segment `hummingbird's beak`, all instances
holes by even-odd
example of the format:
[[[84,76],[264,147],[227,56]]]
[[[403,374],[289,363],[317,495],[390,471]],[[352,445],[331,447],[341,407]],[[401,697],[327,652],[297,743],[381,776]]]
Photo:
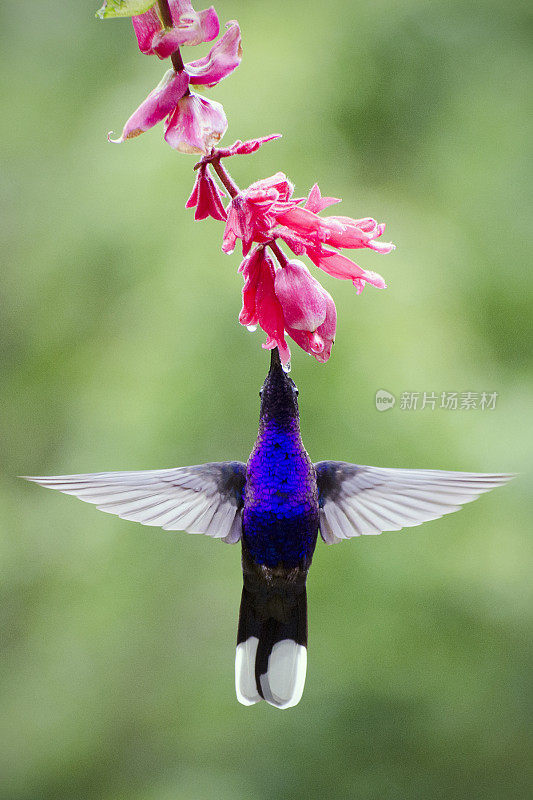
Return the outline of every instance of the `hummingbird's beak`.
[[[276,347],[271,350],[271,355],[270,372],[274,372],[280,370],[282,371],[282,366],[280,358],[279,351],[277,347]]]

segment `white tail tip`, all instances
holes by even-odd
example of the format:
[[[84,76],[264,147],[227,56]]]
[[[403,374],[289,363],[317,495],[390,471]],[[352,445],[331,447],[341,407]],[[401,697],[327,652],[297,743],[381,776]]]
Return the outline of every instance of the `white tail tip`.
[[[289,639],[285,639],[274,644],[268,660],[267,673],[260,675],[261,691],[266,702],[275,707],[282,709],[290,708],[298,704],[302,696],[305,683],[307,660],[307,648]],[[237,700],[244,705],[253,705],[262,699],[258,691],[255,676],[255,666],[257,650],[259,641],[257,637],[251,637],[236,647],[235,678]]]
[[[267,673],[260,676],[261,689],[265,700],[270,704],[281,709],[289,708],[298,704],[302,696],[305,683],[307,660],[307,650],[305,646],[298,644],[289,638],[275,643],[269,657]]]
[[[236,649],[235,670],[235,683],[237,699],[242,704],[247,706],[252,705],[258,702],[262,699],[258,692],[255,677],[255,664],[256,656],[259,640],[257,637],[250,637],[244,642],[238,645]]]

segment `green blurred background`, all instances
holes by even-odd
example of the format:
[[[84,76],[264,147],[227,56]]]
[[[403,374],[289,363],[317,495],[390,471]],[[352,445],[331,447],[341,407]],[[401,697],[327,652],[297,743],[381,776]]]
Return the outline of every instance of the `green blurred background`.
[[[259,332],[252,336],[237,324],[241,285],[237,256],[222,255],[220,223],[196,223],[183,205],[192,185],[193,158],[176,154],[163,143],[160,127],[120,148],[106,143],[107,130],[117,130],[162,74],[163,64],[138,52],[129,21],[95,21],[95,2],[2,4],[3,183],[1,225],[5,266],[1,287],[1,632],[1,796],[7,800],[219,800],[305,798],[518,800],[531,797],[532,730],[531,343],[531,290],[527,248],[527,96],[532,70],[527,48],[532,16],[526,2],[367,2],[218,2],[221,20],[239,18],[245,52],[240,70],[210,93],[224,104],[231,125],[224,142],[281,131],[285,138],[231,164],[241,185],[283,169],[302,195],[318,180],[324,193],[343,196],[342,213],[383,219],[399,249],[388,257],[360,251],[358,262],[385,275],[389,290],[366,289],[360,298],[349,284],[320,276],[336,300],[339,316],[337,345],[326,367],[294,348],[293,375],[300,389],[303,439],[314,460],[333,458],[377,465],[520,472],[521,478],[452,516],[412,530],[318,548],[309,581],[310,650],[306,690],[300,706],[283,714],[265,705],[243,709],[234,696],[233,663],[240,588],[240,550],[209,539],[162,532],[100,514],[84,503],[19,481],[16,475],[163,467],[227,459],[246,459],[256,434],[259,389],[268,363]],[[376,411],[373,395],[379,388],[391,391],[497,391],[495,411]]]

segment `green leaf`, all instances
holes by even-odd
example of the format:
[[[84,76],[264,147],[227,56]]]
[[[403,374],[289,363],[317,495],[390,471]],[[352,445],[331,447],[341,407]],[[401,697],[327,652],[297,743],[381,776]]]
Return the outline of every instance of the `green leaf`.
[[[129,17],[141,14],[145,12],[155,4],[155,0],[104,0],[102,7],[96,11],[95,16],[101,19],[121,17]]]

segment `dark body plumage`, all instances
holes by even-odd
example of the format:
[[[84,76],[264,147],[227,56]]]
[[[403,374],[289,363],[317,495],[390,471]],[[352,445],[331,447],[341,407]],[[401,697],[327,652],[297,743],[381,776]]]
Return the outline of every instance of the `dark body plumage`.
[[[282,369],[277,349],[272,354],[271,367],[261,391],[261,407],[259,433],[248,462],[244,496],[242,544],[243,588],[238,631],[238,645],[254,638],[258,639],[254,675],[258,695],[272,701],[266,681],[269,657],[276,643],[292,641],[304,648],[307,644],[307,608],[305,582],[317,541],[319,518],[319,504],[315,468],[303,445],[300,434],[296,385]]]
[[[319,508],[315,468],[303,446],[300,434],[296,387],[288,375],[282,370],[278,357],[273,356],[271,368],[261,392],[261,408],[259,434],[248,462],[244,498],[243,523],[243,545],[252,560],[269,568],[280,568],[282,564],[288,569],[309,567],[317,539]]]

